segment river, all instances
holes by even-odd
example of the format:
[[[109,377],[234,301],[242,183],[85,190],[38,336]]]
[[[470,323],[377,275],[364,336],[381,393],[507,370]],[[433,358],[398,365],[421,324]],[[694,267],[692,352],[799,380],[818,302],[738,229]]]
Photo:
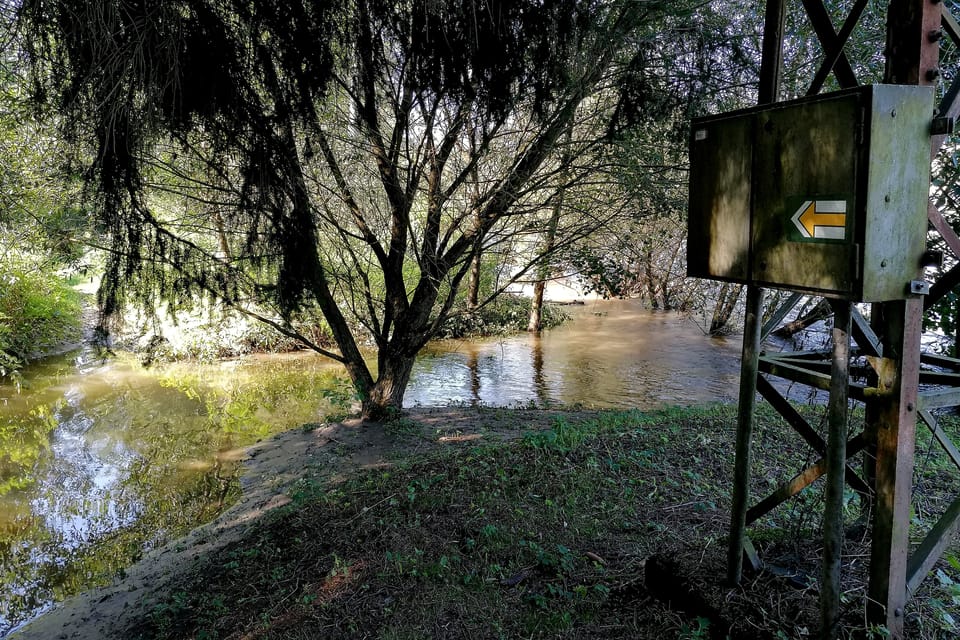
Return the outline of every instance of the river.
[[[218,515],[238,494],[237,472],[242,448],[273,434],[307,425],[342,410],[350,390],[337,366],[310,353],[252,357],[213,364],[180,364],[144,369],[130,355],[100,361],[87,349],[37,362],[24,371],[22,391],[9,384],[0,385],[0,637],[65,597],[119,575],[146,550],[161,544]],[[544,334],[433,343],[418,358],[405,401],[408,406],[440,406],[460,403],[505,406],[655,407],[736,400],[740,340],[708,338],[691,320],[675,314],[646,311],[636,301],[600,301],[569,307],[574,320]]]

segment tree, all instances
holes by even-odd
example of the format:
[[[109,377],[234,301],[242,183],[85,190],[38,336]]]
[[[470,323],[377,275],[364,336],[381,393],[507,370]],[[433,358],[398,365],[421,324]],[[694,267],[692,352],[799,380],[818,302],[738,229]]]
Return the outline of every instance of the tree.
[[[233,306],[277,309],[280,328],[298,310],[316,304],[330,328],[339,350],[314,349],[344,364],[362,400],[364,417],[376,418],[400,407],[415,356],[447,317],[477,250],[536,225],[556,188],[558,138],[581,116],[588,97],[605,94],[610,102],[589,108],[607,119],[608,131],[646,97],[616,91],[630,84],[615,74],[642,75],[639,43],[652,41],[666,5],[679,12],[675,2],[496,1],[287,0],[181,0],[153,3],[120,0],[23,0],[18,16],[40,104],[57,113],[78,143],[92,139],[91,194],[108,242],[109,258],[99,298],[104,314],[115,312],[126,300],[148,301],[160,295],[175,308],[204,293]],[[231,232],[231,254],[225,257],[210,232],[151,205],[148,186],[159,141],[200,159],[206,173],[235,188],[216,202],[222,227]],[[367,334],[378,350],[375,370],[366,363],[358,341]],[[573,140],[583,151],[599,143],[593,126],[590,140]]]

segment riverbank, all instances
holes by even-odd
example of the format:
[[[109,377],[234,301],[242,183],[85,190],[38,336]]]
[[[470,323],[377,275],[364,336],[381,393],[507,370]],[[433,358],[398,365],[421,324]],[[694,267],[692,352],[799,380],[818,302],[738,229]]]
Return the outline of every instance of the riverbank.
[[[767,561],[794,569],[789,581],[766,573],[750,576],[741,590],[723,585],[728,484],[732,466],[734,408],[719,407],[651,412],[562,412],[485,409],[419,410],[392,424],[366,425],[349,422],[287,432],[248,450],[242,500],[218,520],[147,556],[115,584],[64,603],[12,637],[18,640],[49,639],[316,638],[679,637],[795,638],[816,633],[819,497],[806,495],[762,522],[753,535]],[[935,580],[928,580],[906,614],[912,638],[949,637],[958,606],[951,601],[951,581],[960,577],[947,558]],[[757,429],[756,493],[764,492],[803,463],[803,451],[775,416],[763,412]],[[847,550],[845,629],[862,628],[862,540],[850,539]],[[940,468],[929,459],[921,477],[923,512],[958,488],[943,485]]]
[[[45,640],[65,638],[72,640],[130,639],[149,635],[130,635],[176,592],[177,584],[186,577],[186,571],[243,539],[255,536],[268,512],[291,503],[291,496],[307,487],[338,484],[357,473],[391,466],[434,450],[492,441],[506,441],[520,437],[527,429],[545,429],[559,412],[460,408],[452,410],[421,409],[402,421],[388,425],[364,425],[355,420],[323,425],[317,428],[290,430],[234,454],[242,460],[242,498],[215,520],[145,555],[141,560],[110,585],[69,598],[7,637],[11,640]]]

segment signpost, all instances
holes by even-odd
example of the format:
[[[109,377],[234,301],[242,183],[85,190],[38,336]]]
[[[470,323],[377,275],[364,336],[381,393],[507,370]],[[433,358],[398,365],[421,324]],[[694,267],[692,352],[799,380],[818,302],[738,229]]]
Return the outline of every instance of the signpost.
[[[821,0],[803,0],[803,6],[825,53],[805,99],[778,103],[786,0],[767,0],[757,108],[694,120],[692,124],[688,274],[748,285],[728,558],[729,581],[740,583],[744,556],[757,560],[745,529],[758,518],[826,475],[821,593],[821,638],[837,635],[841,587],[842,497],[847,484],[872,504],[870,573],[866,603],[869,623],[883,625],[895,639],[904,636],[904,606],[960,526],[960,499],[956,500],[911,554],[910,507],[916,423],[918,415],[959,470],[960,451],[939,428],[931,409],[960,405],[960,359],[920,354],[922,312],[960,284],[960,265],[930,286],[922,279],[928,222],[960,260],[960,240],[929,200],[929,165],[960,112],[960,75],[956,76],[936,107],[931,85],[939,80],[938,43],[945,35],[960,47],[960,24],[938,0],[889,0],[884,85],[860,86],[844,48],[868,2],[855,0],[839,32]],[[751,508],[749,495],[750,453],[757,391],[768,401],[821,457]],[[834,314],[832,352],[760,355],[763,286],[795,291],[786,306],[770,314],[781,322],[803,293],[829,298]],[[830,392],[827,437],[818,434],[764,376],[778,376]],[[849,380],[850,340],[877,372],[866,384]],[[847,434],[848,399],[866,403],[866,426],[860,434]],[[818,96],[831,70],[843,90]],[[858,313],[852,302],[874,302],[869,323]],[[847,461],[864,452],[863,478]],[[937,371],[921,370],[924,361],[936,365]],[[920,391],[920,383],[941,386]]]

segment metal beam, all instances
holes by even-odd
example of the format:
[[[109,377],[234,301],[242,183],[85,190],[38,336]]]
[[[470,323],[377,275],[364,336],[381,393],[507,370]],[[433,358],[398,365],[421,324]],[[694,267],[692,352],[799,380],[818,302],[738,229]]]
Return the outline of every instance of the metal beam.
[[[959,285],[960,287],[960,262],[959,262],[946,272],[941,275],[933,285],[931,285],[929,294],[924,299],[924,311],[928,310]]]
[[[840,31],[829,46],[824,45],[825,57],[815,75],[806,95],[814,95],[820,92],[826,79],[831,71],[835,67],[852,32],[859,20],[868,0],[857,0],[843,24]]]
[[[804,469],[790,480],[779,487],[771,494],[759,502],[748,510],[746,520],[749,525],[804,489],[822,476],[826,471],[826,462],[824,458],[820,458],[813,464]],[[866,444],[862,434],[849,440],[847,444],[847,455],[848,459],[863,450]],[[860,492],[870,490],[867,486],[847,464],[845,474],[848,481],[852,478],[856,478],[856,483],[851,483],[851,487]]]
[[[943,20],[943,15],[939,1],[927,0],[891,0],[888,6],[887,21],[886,66],[883,81],[888,84],[923,85],[930,85],[936,82],[938,69],[939,45],[929,38],[929,34],[939,29]]]
[[[853,322],[852,330],[854,339],[864,355],[882,357],[883,353],[883,348],[881,340],[871,328],[869,323],[859,311],[854,307],[852,316]]]
[[[954,388],[949,388],[945,389],[926,390],[918,394],[918,408],[921,410],[929,410],[949,407],[960,406],[960,389]]]
[[[764,291],[755,285],[748,285],[745,324],[742,350],[733,492],[732,498],[730,532],[728,544],[728,581],[737,586],[742,578],[742,564],[746,535],[746,514],[749,497],[749,481],[751,462],[752,439],[755,417],[756,389],[757,385],[760,330]]]
[[[746,513],[749,496],[749,480],[758,370],[764,290],[752,284],[747,287],[743,342],[741,356],[741,374],[739,394],[735,465],[727,562],[729,583],[739,584],[742,577],[742,561],[746,543]],[[786,0],[767,0],[765,13],[760,72],[758,84],[758,104],[768,104],[778,100],[782,75],[784,30],[786,17]]]
[[[778,506],[799,493],[827,472],[827,463],[822,457],[817,462],[805,468],[790,480],[779,487],[771,494],[749,509],[747,513],[747,524],[752,523]]]
[[[803,297],[803,294],[795,292],[782,304],[773,312],[767,322],[763,327],[761,331],[761,342],[765,341],[768,336],[775,330],[790,312]]]
[[[921,363],[957,371],[960,371],[960,359],[933,353],[921,353]]]
[[[782,359],[774,359],[764,356],[759,359],[759,371],[826,391],[830,390],[830,379],[829,375],[786,362]],[[849,383],[849,398],[861,401],[867,400],[868,392],[867,387],[858,383]]]
[[[945,451],[957,468],[960,469],[960,452],[946,433],[943,431],[935,417],[930,411],[922,410],[917,413],[921,419],[928,427],[934,437]]]
[[[871,399],[866,408],[866,429],[876,437],[875,462],[876,485],[867,604],[867,622],[885,625],[892,638],[902,638],[904,633],[904,608],[907,598],[907,555],[909,551],[910,508],[918,397],[923,301],[914,297],[906,300],[873,305],[872,324],[884,341],[884,357],[898,362],[894,388]],[[883,81],[888,84],[931,85],[939,76],[939,44],[930,35],[941,27],[943,14],[940,2],[929,0],[890,0],[887,13],[886,64]],[[956,234],[941,229],[949,229],[936,207],[928,208],[928,219],[939,230],[953,250],[958,250]]]
[[[928,221],[941,236],[955,256],[960,257],[960,238],[945,219],[939,209],[931,202],[928,207]]]
[[[897,373],[894,386],[889,393],[875,395],[869,403],[867,420],[876,438],[876,484],[867,611],[868,621],[885,625],[895,639],[903,637],[904,607],[906,602],[907,558],[909,545],[910,506],[914,458],[922,309],[922,300],[915,298],[875,306],[875,317],[886,329],[885,353],[897,359]]]
[[[960,25],[950,11],[946,4],[941,4],[941,24],[945,32],[949,35],[956,45],[960,46]]]
[[[820,361],[829,360],[831,352],[822,350],[809,350],[807,351],[794,351],[772,352],[765,352],[764,358],[786,361],[797,361],[801,362],[810,361]]]
[[[919,374],[919,380],[920,384],[931,385],[948,385],[960,387],[960,373],[952,372],[922,371]]]
[[[939,559],[957,531],[960,530],[960,498],[957,498],[950,506],[909,559],[907,571],[906,591],[908,596],[913,594]]]
[[[758,105],[778,102],[783,70],[783,46],[786,17],[786,0],[767,0],[765,10],[763,41],[762,46],[760,72],[758,82]]]
[[[956,118],[960,113],[960,76],[954,78],[941,100],[935,115],[939,117]],[[944,2],[941,6],[941,25],[944,33],[950,37],[956,45],[960,47],[960,26]],[[948,136],[940,133],[931,137],[931,159],[936,156]]]
[[[837,39],[837,35],[829,15],[821,0],[803,0],[803,4],[811,24],[824,50],[828,50]],[[848,59],[841,49],[833,68],[834,73],[841,87],[846,88],[858,86],[858,81]]]

